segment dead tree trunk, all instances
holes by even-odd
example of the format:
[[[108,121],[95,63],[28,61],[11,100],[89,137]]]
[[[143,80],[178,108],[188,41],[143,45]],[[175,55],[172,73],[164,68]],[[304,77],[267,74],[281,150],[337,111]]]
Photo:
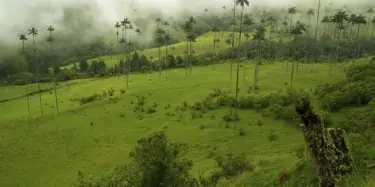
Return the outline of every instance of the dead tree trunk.
[[[344,131],[341,129],[325,129],[324,124],[319,116],[312,111],[312,108],[308,99],[305,98],[300,100],[296,107],[296,111],[300,116],[302,121],[301,128],[310,153],[313,157],[317,165],[317,174],[319,178],[319,182],[321,187],[335,187],[337,182],[341,176],[345,175],[349,173],[353,170],[349,147],[344,137]]]

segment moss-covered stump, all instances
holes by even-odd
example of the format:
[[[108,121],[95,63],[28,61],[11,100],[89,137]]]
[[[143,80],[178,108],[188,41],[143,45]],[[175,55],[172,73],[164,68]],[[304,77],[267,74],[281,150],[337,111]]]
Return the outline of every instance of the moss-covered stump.
[[[347,142],[344,137],[344,131],[341,129],[325,129],[324,124],[319,116],[314,113],[310,104],[310,101],[306,98],[302,98],[296,106],[296,111],[300,116],[302,121],[301,128],[303,132],[306,143],[311,154],[314,158],[316,162],[317,166],[317,173],[320,180],[320,187],[334,187],[341,176],[346,174],[352,171],[352,159],[350,155],[350,150]]]

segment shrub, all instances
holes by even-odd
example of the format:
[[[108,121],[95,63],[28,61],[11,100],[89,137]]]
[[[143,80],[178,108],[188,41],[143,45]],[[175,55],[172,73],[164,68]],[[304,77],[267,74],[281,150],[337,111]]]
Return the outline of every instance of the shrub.
[[[276,141],[278,137],[274,132],[270,132],[272,133],[269,133],[268,138],[269,141]]]
[[[156,109],[154,107],[151,107],[147,108],[146,112],[147,114],[151,114],[156,112]]]
[[[127,93],[126,92],[125,89],[120,89],[120,93],[123,94]]]
[[[220,172],[222,177],[224,177],[228,179],[231,177],[237,176],[241,174],[245,171],[252,171],[255,167],[248,162],[246,158],[245,154],[238,154],[232,155],[234,154],[229,154],[224,158],[222,157],[218,157],[214,160],[216,160],[221,170]]]
[[[146,98],[143,96],[139,97],[138,95],[136,98],[137,99],[136,104],[136,105],[140,106],[144,106],[146,102]]]
[[[184,101],[183,104],[183,108],[188,108],[188,104],[187,101]]]
[[[195,102],[191,107],[192,110],[199,111],[203,110],[203,104],[200,102]]]
[[[217,107],[214,101],[213,97],[209,96],[207,97],[202,101],[203,107],[209,110],[213,110]]]
[[[112,174],[108,177],[104,177],[98,181],[86,180],[80,172],[78,180],[75,186],[80,187],[105,186],[160,186],[160,184],[164,184],[166,186],[196,186],[197,182],[190,173],[193,166],[193,162],[183,157],[187,150],[187,145],[175,143],[169,141],[163,132],[158,132],[149,137],[142,138],[137,142],[137,146],[129,153],[132,160],[131,164],[121,165],[117,166]]]
[[[232,110],[230,111],[226,114],[223,116],[223,120],[228,122],[235,121],[239,121],[240,119],[237,113],[236,113]]]
[[[243,128],[240,128],[239,131],[239,135],[241,136],[245,136],[247,134]]]
[[[101,95],[100,95],[96,93],[90,96],[84,97],[83,97],[79,99],[78,100],[81,105],[82,105],[96,101],[101,99]]]
[[[349,82],[360,81],[366,81],[375,77],[375,64],[371,64],[364,64],[351,66],[348,70],[346,75],[347,79]]]
[[[168,104],[164,107],[166,111],[168,109],[171,108],[171,105],[169,104]]]
[[[220,89],[214,89],[210,94],[209,92],[209,96],[213,98],[215,98],[221,95],[222,93]]]
[[[112,88],[108,89],[108,94],[109,96],[113,96],[114,94],[114,90],[115,89]]]
[[[102,94],[105,99],[107,96],[107,92],[105,91],[104,90]]]
[[[205,129],[205,125],[201,124],[203,125],[200,125],[200,129],[202,130]]]

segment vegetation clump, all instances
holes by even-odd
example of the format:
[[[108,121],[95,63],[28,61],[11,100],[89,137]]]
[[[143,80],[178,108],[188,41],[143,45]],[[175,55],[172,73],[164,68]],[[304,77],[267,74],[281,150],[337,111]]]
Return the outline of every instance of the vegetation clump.
[[[107,177],[103,177],[99,180],[95,181],[88,179],[80,172],[78,174],[78,179],[75,186],[80,187],[103,186],[136,186],[140,187],[147,186],[159,186],[163,183],[163,186],[197,186],[198,182],[189,172],[193,166],[193,162],[182,157],[187,151],[187,147],[185,144],[173,143],[169,141],[163,131],[152,135],[146,138],[142,138],[138,140],[137,145],[130,153],[132,160],[131,164],[119,165],[117,167],[111,175]]]

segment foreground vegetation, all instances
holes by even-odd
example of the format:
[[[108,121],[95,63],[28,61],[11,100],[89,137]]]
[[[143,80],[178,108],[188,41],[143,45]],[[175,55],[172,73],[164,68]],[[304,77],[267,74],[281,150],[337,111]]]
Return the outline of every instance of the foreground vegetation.
[[[21,98],[2,103],[0,109],[2,113],[1,120],[2,154],[1,177],[5,186],[69,186],[74,184],[77,179],[77,171],[84,177],[84,181],[94,181],[102,176],[109,176],[113,168],[122,163],[127,164],[130,160],[129,153],[134,147],[138,139],[154,132],[164,131],[170,140],[174,142],[185,143],[188,147],[186,154],[182,156],[193,162],[191,173],[196,179],[200,176],[208,177],[217,169],[217,157],[229,153],[246,155],[246,159],[253,169],[247,170],[241,175],[220,180],[218,185],[230,184],[267,186],[279,183],[278,175],[290,175],[289,184],[313,184],[315,180],[314,167],[307,157],[296,152],[303,152],[304,142],[298,127],[298,121],[293,118],[276,118],[254,109],[243,109],[238,111],[239,121],[230,122],[226,117],[231,109],[230,105],[208,110],[199,111],[195,103],[203,100],[216,88],[227,91],[226,76],[229,64],[219,64],[214,67],[197,67],[192,78],[186,78],[184,69],[171,70],[167,72],[168,78],[159,77],[157,73],[133,75],[130,81],[130,89],[122,92],[125,85],[123,79],[111,78],[77,81],[73,84],[63,83],[59,90],[61,102],[60,116],[55,116],[53,94],[48,92],[43,93],[46,116],[27,119],[26,98]],[[329,65],[323,64],[316,65],[316,71],[310,74],[310,66],[302,64],[294,82],[294,89],[303,89],[308,93],[313,94],[314,88],[324,82],[336,83],[345,80],[345,70],[349,65],[339,64],[334,67],[331,77],[328,73]],[[349,184],[365,183],[363,177],[368,176],[374,152],[358,133],[348,134],[353,143],[353,156],[360,175],[355,175],[348,180]],[[283,63],[261,65],[259,94],[250,93],[250,95],[259,96],[289,88],[288,82],[289,77],[279,70]],[[30,96],[31,113],[35,116],[39,114],[38,96]],[[240,97],[247,96],[252,77],[248,76],[245,83],[241,83]],[[341,114],[332,113],[330,118],[335,125],[339,125]],[[316,98],[315,107],[323,109]],[[299,158],[305,158],[301,167]],[[249,73],[254,67],[247,65]],[[363,59],[359,64],[370,60]]]

